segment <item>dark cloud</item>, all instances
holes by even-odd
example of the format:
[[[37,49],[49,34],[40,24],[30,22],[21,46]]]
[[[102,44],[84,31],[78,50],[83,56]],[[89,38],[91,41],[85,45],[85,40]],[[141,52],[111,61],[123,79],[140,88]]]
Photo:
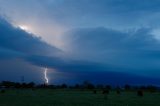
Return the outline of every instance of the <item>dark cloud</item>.
[[[159,0],[153,0],[155,1],[147,0],[141,0],[143,1],[135,0],[104,0],[98,1],[100,0],[83,0],[79,1],[71,0],[57,0],[59,1],[49,0],[41,1],[37,0],[31,1],[33,0],[23,1],[17,0],[11,1],[7,0],[0,1],[2,12],[13,19],[12,20],[23,23],[27,21],[28,23],[33,24],[31,23],[36,23],[38,28],[38,26],[41,21],[42,24],[42,21],[39,17],[49,21],[49,23],[45,22],[47,21],[43,21],[43,22],[48,24],[52,23],[58,25],[68,27],[80,27],[103,26],[115,29],[135,28],[136,27],[145,26],[143,27],[149,26],[156,27],[154,26],[159,26],[159,24],[158,20],[160,16],[159,13],[159,4],[160,4]],[[24,20],[27,16],[28,20]],[[11,14],[14,13],[16,14]]]
[[[34,35],[26,32],[18,28],[13,27],[10,23],[5,20],[1,18],[0,19],[0,73],[1,77],[0,80],[4,80],[21,81],[21,77],[24,76],[25,76],[25,81],[31,81],[42,82],[43,78],[43,74],[41,71],[44,66],[48,66],[49,65],[44,65],[38,66],[30,64],[32,62],[27,61],[28,59],[28,57],[32,57],[34,60],[34,56],[43,56],[41,57],[50,56],[59,56],[62,52],[61,50],[49,45],[40,39],[41,38],[34,37]],[[41,73],[42,75],[39,74]]]
[[[105,71],[97,72],[99,71],[96,71],[92,72],[82,72],[84,73],[79,72],[75,72],[71,73],[76,75],[76,78],[70,78],[76,82],[76,83],[83,82],[84,80],[84,79],[88,81],[92,81],[93,83],[100,84],[109,84],[117,86],[118,85],[133,84],[139,84],[146,85],[144,84],[149,85],[147,84],[155,85],[159,85],[159,83],[160,79],[158,78],[150,78],[142,76],[126,73],[121,72]]]
[[[34,35],[29,34],[24,31],[19,29],[12,26],[7,22],[1,19],[0,28],[1,26],[0,33],[1,31],[0,42],[0,58],[4,60],[5,59],[16,59],[18,58],[29,63],[39,67],[48,67],[52,69],[55,69],[61,72],[68,73],[72,73],[77,81],[84,80],[91,80],[97,82],[93,79],[97,78],[100,83],[103,77],[106,82],[110,75],[113,79],[108,81],[111,83],[115,82],[119,79],[123,79],[118,83],[121,83],[128,79],[130,83],[135,83],[134,80],[129,79],[129,77],[135,79],[137,78],[134,74],[132,75],[126,73],[132,73],[129,71],[138,71],[142,69],[146,69],[146,70],[150,69],[160,69],[154,63],[155,61],[159,61],[159,52],[157,47],[160,45],[153,39],[151,33],[149,35],[150,29],[143,29],[137,30],[130,32],[122,32],[104,28],[94,28],[78,29],[70,32],[66,37],[71,38],[70,42],[73,47],[74,52],[72,56],[68,57],[57,55],[60,51],[60,50],[54,47],[47,44],[40,39],[32,36]],[[144,79],[147,83],[148,82],[147,78],[141,76],[137,79]],[[147,62],[147,69],[143,68],[146,64]],[[15,62],[18,64],[19,61]],[[136,66],[136,69],[133,68]],[[152,48],[156,46],[156,48]]]
[[[157,18],[159,18],[159,8],[160,1],[158,0],[150,1],[152,0],[141,0],[143,1],[135,0],[108,0],[100,0],[102,1],[96,0],[83,0],[79,1],[71,0],[64,0],[60,2],[49,3],[51,2],[45,2],[44,5],[49,11],[51,16],[55,18],[60,22],[58,23],[66,24],[69,26],[79,27],[83,27],[90,26],[88,27],[95,26],[105,26],[118,29],[128,28],[132,28],[142,26],[147,27],[145,26],[150,26],[154,21],[154,23],[153,27],[156,23]],[[151,23],[149,22],[152,21]]]
[[[0,46],[0,57],[1,61],[3,59],[8,59],[18,57],[16,58],[23,56],[23,54],[19,52],[11,50],[5,48],[1,48]]]
[[[16,28],[14,27],[6,21],[1,18],[0,21],[0,35],[1,33],[0,40],[0,47],[6,49],[7,49],[14,52],[18,52],[25,55],[54,55],[54,56],[59,53],[62,52],[62,51],[54,47],[49,45],[40,39],[36,37],[33,37],[35,36],[24,31],[19,28]]]
[[[159,26],[159,8],[160,1],[158,0],[150,1],[152,0],[124,0],[81,0],[77,1],[73,0],[47,0],[43,1],[35,0],[29,0],[25,1],[17,0],[12,1],[8,0],[0,1],[0,13],[10,17],[13,22],[18,23],[27,23],[37,28],[39,33],[43,33],[43,39],[47,36],[52,37],[44,34],[52,34],[54,27],[56,33],[56,26],[62,26],[67,29],[76,28],[67,33],[62,36],[64,41],[65,42],[69,41],[69,48],[65,48],[66,52],[61,51],[60,49],[50,45],[33,35],[13,26],[9,23],[2,19],[0,19],[0,61],[4,64],[11,64],[11,62],[3,63],[4,59],[20,59],[33,65],[40,67],[49,67],[65,73],[74,73],[78,80],[84,79],[93,80],[97,78],[100,83],[104,79],[116,82],[120,79],[123,79],[120,81],[127,83],[126,80],[130,82],[138,81],[136,78],[144,82],[150,80],[145,78],[143,80],[139,77],[137,78],[134,74],[144,75],[152,77],[156,77],[160,75],[159,69],[160,57],[160,45],[158,40],[151,33],[155,27]],[[20,60],[16,60],[18,66]],[[127,30],[132,27],[134,29]],[[40,32],[42,28],[44,31]],[[128,73],[135,73],[130,75]],[[46,32],[50,30],[50,33]]]
[[[29,82],[33,81],[37,83],[42,83],[43,81],[43,68],[32,65],[25,61],[21,59],[18,59],[14,57],[15,58],[10,58],[8,57],[7,59],[3,59],[3,61],[0,57],[0,81],[8,80],[13,81],[23,82],[22,81],[22,76],[24,76],[24,78],[25,82]]]
[[[77,46],[82,46],[84,49],[86,46],[87,50],[88,48],[92,48],[91,49],[98,46],[97,50],[98,49],[104,50],[104,48],[107,49],[114,49],[112,48],[119,49],[117,48],[123,49],[127,48],[136,49],[143,47],[155,46],[159,43],[158,42],[154,37],[151,33],[150,35],[151,29],[140,29],[123,32],[124,31],[119,31],[106,28],[102,27],[97,27],[99,28],[85,28],[77,29],[72,31],[68,34],[71,39],[70,42],[74,44],[76,44],[74,48],[77,48]],[[151,50],[151,47],[150,48]]]
[[[94,69],[95,68],[99,67],[99,64],[95,63],[83,61],[75,61],[68,58],[62,57],[60,57],[58,53],[61,53],[62,51],[54,47],[49,45],[38,38],[33,36],[33,35],[26,32],[18,28],[15,28],[5,20],[1,19],[0,28],[1,26],[0,33],[1,33],[0,40],[0,57],[4,59],[7,58],[7,59],[14,58],[19,58],[41,67],[47,67],[56,68],[62,71],[66,69],[67,70],[76,70],[80,71],[86,69],[84,70],[89,70],[93,69],[93,67],[91,66],[95,65],[95,66]],[[94,64],[98,64],[96,65]]]
[[[117,67],[116,65],[112,66],[113,65],[102,64],[94,62],[90,62],[79,60],[80,61],[70,60],[65,60],[57,58],[33,56],[34,57],[28,57],[27,60],[28,61],[33,64],[41,67],[42,66],[46,66],[53,69],[58,70],[58,72],[62,72],[63,74],[64,75],[55,79],[54,80],[55,83],[64,83],[73,84],[82,82],[85,80],[93,82],[91,83],[100,84],[108,84],[115,85],[134,84],[150,84],[159,85],[160,78],[159,80],[158,76],[149,76],[132,74],[129,72],[134,71],[139,71],[141,72],[143,70],[137,70],[129,68],[123,67]],[[56,77],[55,74],[51,74],[50,76],[52,77]],[[145,72],[147,70],[146,68]]]
[[[135,69],[134,72],[136,73],[140,70],[158,70],[159,68],[159,64],[154,64],[159,61],[159,54],[160,52],[159,47],[160,43],[156,40],[152,34],[150,34],[150,33],[152,29],[139,29],[131,31],[125,32],[118,31],[110,29],[102,28],[81,28],[83,29],[78,29],[70,32],[66,38],[71,38],[70,41],[70,45],[72,45],[73,50],[68,52],[72,52],[72,57],[77,58],[84,60],[91,60],[96,62],[100,62],[100,63],[113,65],[115,67],[119,67],[123,68],[124,67],[130,69]]]

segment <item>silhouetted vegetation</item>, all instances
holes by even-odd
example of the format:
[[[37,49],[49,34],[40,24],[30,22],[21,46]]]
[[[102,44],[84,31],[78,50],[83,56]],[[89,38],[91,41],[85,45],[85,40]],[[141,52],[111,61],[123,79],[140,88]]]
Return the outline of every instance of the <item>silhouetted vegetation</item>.
[[[106,85],[106,89],[109,90],[113,89],[112,88],[111,85]]]
[[[95,88],[94,84],[93,84],[88,81],[84,81],[83,83],[83,87],[86,89],[94,89]]]
[[[118,90],[116,92],[118,95],[122,93],[120,92],[122,91]]]
[[[125,91],[126,90],[131,90],[131,86],[127,84],[124,86]]]
[[[104,91],[103,89],[102,94],[109,94],[109,90],[107,89],[105,90]]]
[[[124,93],[121,91],[137,91],[137,95],[139,96],[143,95],[143,91],[152,93],[156,92],[160,90],[160,88],[155,86],[150,85],[148,86],[132,86],[127,84],[123,87],[122,85],[121,87],[119,86],[115,87],[110,85],[105,85],[99,84],[95,85],[88,81],[84,81],[82,84],[68,85],[64,83],[65,84],[57,85],[52,85],[40,84],[36,84],[33,82],[25,83],[24,81],[23,83],[7,81],[2,81],[0,84],[0,88],[6,88],[4,89],[11,88],[22,89],[26,88],[25,89],[29,88],[34,89],[39,88],[39,89],[43,88],[52,89],[81,89],[82,91],[82,89],[86,90],[84,89],[92,90],[94,94],[97,94],[97,90],[101,90],[102,94],[109,94],[110,91],[115,91],[117,95]]]
[[[36,97],[40,97],[35,95],[42,95],[46,97],[46,99],[48,94],[50,98],[52,96],[56,98],[61,97],[62,97],[62,99],[65,94],[65,98],[64,99],[72,97],[77,97],[74,99],[77,100],[88,100],[88,98],[95,100],[93,102],[97,100],[99,103],[99,101],[103,101],[105,103],[111,103],[112,100],[120,101],[120,104],[123,103],[129,103],[127,101],[133,98],[134,99],[129,102],[135,101],[135,97],[138,102],[142,103],[142,100],[145,100],[145,98],[149,98],[148,94],[149,96],[150,94],[153,98],[153,95],[157,96],[158,93],[159,95],[160,88],[155,86],[150,85],[146,86],[132,86],[127,84],[123,86],[114,86],[106,84],[107,85],[99,84],[96,85],[88,81],[85,81],[82,83],[77,84],[73,85],[62,84],[56,85],[40,84],[36,84],[33,82],[25,83],[27,82],[20,82],[22,83],[16,82],[6,81],[2,81],[0,84],[0,95],[1,97],[5,96],[10,95],[11,91],[17,91],[13,94],[19,96],[27,95],[23,97],[25,98],[29,95],[25,94],[24,92],[26,92],[30,93],[30,97],[33,99]],[[36,92],[45,92],[46,94],[41,93],[39,94]],[[58,96],[56,97],[56,95],[60,95]],[[127,104],[123,104],[124,106]],[[77,98],[79,98],[79,99],[75,99]],[[118,106],[120,106],[119,105],[115,105]],[[64,93],[63,95],[61,94]]]
[[[1,91],[1,93],[5,93],[6,92],[3,88]]]
[[[97,94],[97,90],[93,90],[93,93],[96,94]]]
[[[138,90],[137,93],[138,96],[142,97],[143,95],[143,91],[142,90]]]
[[[69,87],[65,84],[63,84],[59,87],[61,88],[65,89],[63,88],[67,88]]]
[[[2,81],[1,86],[0,84],[1,89],[2,87],[5,88],[34,88],[35,87],[35,83],[34,82],[26,83],[21,83],[8,81]]]

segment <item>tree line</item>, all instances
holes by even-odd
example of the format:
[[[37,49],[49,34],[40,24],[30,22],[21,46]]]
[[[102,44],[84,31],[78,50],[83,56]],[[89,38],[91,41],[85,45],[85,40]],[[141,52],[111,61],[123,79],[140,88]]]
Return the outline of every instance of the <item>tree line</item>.
[[[132,86],[128,84],[127,84],[123,86],[115,86],[117,87],[109,85],[97,84],[98,85],[93,84],[88,81],[85,81],[81,84],[69,85],[65,84],[55,85],[39,84],[35,84],[34,82],[25,83],[27,82],[20,83],[18,82],[6,81],[2,81],[0,84],[0,88],[18,88],[16,89],[21,88],[43,88],[58,89],[92,89],[90,90],[95,89],[100,89],[115,90],[123,90],[127,91],[134,90],[141,90],[146,91],[155,92],[159,90],[160,90],[160,88],[156,86],[151,85],[145,86]]]

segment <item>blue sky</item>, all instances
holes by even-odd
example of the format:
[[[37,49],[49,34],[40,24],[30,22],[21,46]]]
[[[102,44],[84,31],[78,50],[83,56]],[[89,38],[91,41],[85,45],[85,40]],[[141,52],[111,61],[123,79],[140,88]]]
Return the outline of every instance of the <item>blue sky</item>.
[[[45,67],[49,68],[48,75],[51,83],[60,83],[64,82],[73,83],[85,80],[90,80],[97,83],[108,83],[129,83],[157,83],[159,81],[160,69],[160,29],[159,20],[160,16],[159,9],[160,1],[158,0],[103,0],[28,0],[24,1],[20,0],[0,0],[0,55],[0,75],[2,76],[0,80],[10,80],[19,81],[21,76],[25,76],[26,81],[44,82],[43,72]],[[141,79],[143,82],[138,82],[137,78]],[[121,79],[125,78],[119,82],[117,79]],[[108,77],[112,75],[112,78]]]

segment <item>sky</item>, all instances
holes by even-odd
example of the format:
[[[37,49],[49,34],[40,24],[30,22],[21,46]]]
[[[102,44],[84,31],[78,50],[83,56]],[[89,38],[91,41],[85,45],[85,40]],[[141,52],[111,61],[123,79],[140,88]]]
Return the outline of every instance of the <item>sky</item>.
[[[156,84],[160,85],[160,20],[159,22],[160,14],[160,0],[0,0],[0,81],[4,80],[21,81],[21,77],[24,76],[26,82],[33,81],[39,83],[44,83],[44,69],[48,68],[49,83],[52,84],[67,83],[72,84],[82,82],[88,80],[94,83],[113,84],[124,84],[128,83],[133,84]]]

